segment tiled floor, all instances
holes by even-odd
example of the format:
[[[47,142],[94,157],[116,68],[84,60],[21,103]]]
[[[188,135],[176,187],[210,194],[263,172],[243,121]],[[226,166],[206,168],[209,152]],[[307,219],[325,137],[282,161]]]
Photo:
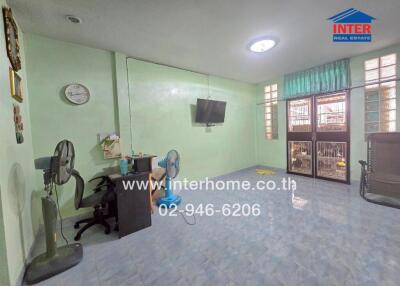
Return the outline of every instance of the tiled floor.
[[[38,285],[233,285],[399,285],[400,277],[400,210],[367,203],[359,197],[357,185],[352,186],[293,176],[298,184],[295,192],[275,191],[182,191],[183,203],[213,203],[217,208],[226,203],[260,203],[261,215],[257,217],[224,217],[221,213],[211,217],[197,216],[197,224],[193,226],[186,225],[181,216],[173,217],[162,217],[158,214],[153,215],[152,227],[118,240],[116,234],[104,235],[100,229],[91,229],[83,235],[84,259],[79,265]],[[278,183],[285,174],[280,172],[272,176],[257,175],[254,168],[223,176],[223,180],[248,180],[253,182],[273,179]],[[72,240],[74,231],[71,224],[65,226],[66,235]],[[39,253],[44,246],[37,246],[34,252]]]

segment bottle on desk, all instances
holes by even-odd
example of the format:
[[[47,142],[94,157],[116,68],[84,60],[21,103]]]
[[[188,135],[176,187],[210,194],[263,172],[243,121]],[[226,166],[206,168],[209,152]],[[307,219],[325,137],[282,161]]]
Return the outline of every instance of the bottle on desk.
[[[123,176],[127,175],[128,171],[128,161],[124,156],[120,161],[119,163],[121,175]]]

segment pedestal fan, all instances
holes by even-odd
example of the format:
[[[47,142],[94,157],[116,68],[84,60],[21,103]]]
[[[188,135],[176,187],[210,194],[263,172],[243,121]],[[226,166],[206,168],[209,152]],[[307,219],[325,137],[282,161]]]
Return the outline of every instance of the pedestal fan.
[[[179,154],[176,150],[172,150],[167,153],[167,156],[158,163],[159,167],[165,168],[166,175],[165,188],[165,196],[161,198],[157,201],[157,205],[161,207],[165,207],[169,208],[173,205],[179,205],[181,202],[181,197],[173,194],[172,187],[172,180],[178,175],[179,171],[179,164],[180,158]]]
[[[68,269],[76,265],[81,261],[83,253],[81,244],[77,243],[69,244],[57,248],[57,233],[56,229],[57,215],[57,206],[52,197],[56,185],[63,185],[69,181],[74,165],[75,154],[73,145],[70,141],[64,140],[57,144],[55,151],[53,156],[39,158],[35,160],[35,168],[43,170],[44,188],[46,196],[42,198],[42,209],[45,232],[46,244],[46,252],[34,258],[27,268],[25,275],[25,282],[28,284],[36,283],[51,277]]]

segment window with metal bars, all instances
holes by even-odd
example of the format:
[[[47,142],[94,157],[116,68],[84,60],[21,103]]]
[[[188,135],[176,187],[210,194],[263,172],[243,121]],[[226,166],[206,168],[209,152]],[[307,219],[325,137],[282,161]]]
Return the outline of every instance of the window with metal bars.
[[[365,105],[365,126],[366,138],[370,133],[381,132],[392,132],[396,131],[396,115],[397,111],[396,102],[396,54],[391,54],[376,58],[365,61]]]
[[[278,90],[277,84],[273,84],[265,86],[264,90],[264,94],[265,122],[265,137],[269,140],[278,138],[278,104],[277,100]]]

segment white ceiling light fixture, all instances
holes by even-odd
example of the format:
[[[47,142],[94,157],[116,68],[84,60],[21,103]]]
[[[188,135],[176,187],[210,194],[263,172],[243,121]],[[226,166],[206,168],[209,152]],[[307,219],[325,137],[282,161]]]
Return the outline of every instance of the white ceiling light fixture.
[[[265,38],[258,39],[254,41],[249,44],[249,50],[256,53],[262,53],[267,51],[271,49],[276,46],[277,42],[277,40],[269,37],[263,37]]]
[[[71,15],[66,15],[65,18],[70,22],[75,24],[79,24],[82,23],[82,20],[78,17]]]

